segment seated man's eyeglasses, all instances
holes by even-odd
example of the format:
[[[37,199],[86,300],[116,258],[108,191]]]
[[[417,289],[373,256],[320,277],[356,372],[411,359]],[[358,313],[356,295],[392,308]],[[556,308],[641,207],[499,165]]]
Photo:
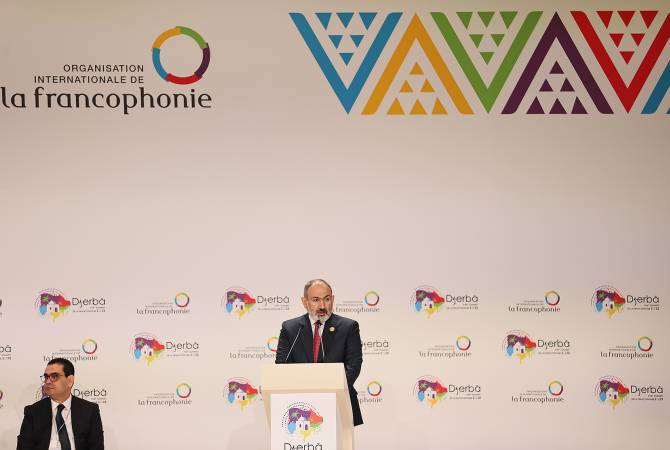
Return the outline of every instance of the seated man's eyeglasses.
[[[51,382],[55,382],[62,376],[64,376],[64,373],[59,373],[55,372],[50,374],[44,373],[44,374],[40,376],[40,380],[44,383],[45,383],[50,380]]]

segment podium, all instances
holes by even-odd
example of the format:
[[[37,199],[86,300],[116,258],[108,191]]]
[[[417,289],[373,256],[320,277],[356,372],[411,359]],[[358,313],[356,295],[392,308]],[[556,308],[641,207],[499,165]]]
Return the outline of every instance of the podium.
[[[262,368],[261,383],[266,416],[270,426],[271,450],[353,450],[353,420],[349,392],[343,363],[309,363],[305,364],[287,364],[267,365]]]

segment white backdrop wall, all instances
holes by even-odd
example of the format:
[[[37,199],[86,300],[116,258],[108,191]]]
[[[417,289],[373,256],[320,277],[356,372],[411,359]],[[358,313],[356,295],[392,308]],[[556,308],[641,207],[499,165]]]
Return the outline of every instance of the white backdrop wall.
[[[255,449],[266,447],[269,435],[260,394],[245,406],[227,400],[229,380],[240,380],[260,391],[260,366],[271,363],[281,321],[303,313],[299,298],[305,280],[321,276],[333,284],[337,311],[359,321],[364,345],[364,366],[357,382],[365,425],[356,429],[357,448],[564,449],[666,449],[663,429],[670,417],[663,389],[669,386],[668,279],[668,106],[667,2],[580,2],[257,2],[57,2],[5,2],[0,16],[3,102],[0,108],[0,209],[0,449],[14,449],[24,406],[39,399],[39,376],[52,355],[74,359],[78,394],[101,405],[107,448],[128,450],[152,448]],[[152,63],[152,45],[160,34],[176,26],[190,27],[207,42],[211,59],[201,80],[183,86],[162,79]],[[178,92],[201,99],[195,108],[173,107],[66,107],[67,95],[53,97],[49,108],[47,94],[133,95],[140,100],[140,89],[164,102]],[[444,37],[433,12],[443,12],[485,86],[492,81],[532,12],[541,12],[496,96],[471,81],[472,71]],[[202,52],[187,34],[164,40],[159,58],[166,71],[186,77],[202,64]],[[301,13],[346,88],[333,89],[298,26],[300,18]],[[583,11],[615,68],[605,70],[580,26],[573,10]],[[134,337],[144,335],[168,347],[152,362],[133,354]],[[591,303],[601,286],[612,286],[623,300],[610,314]],[[414,308],[417,290],[435,292],[446,301],[431,316]],[[224,308],[230,290],[248,294],[255,302],[242,317]],[[45,292],[70,302],[58,317],[40,313],[39,300]],[[447,390],[434,405],[418,396],[418,381],[438,382]],[[504,343],[510,334],[524,338],[529,357],[508,356]],[[387,24],[397,19],[375,62],[364,61]],[[128,77],[111,84],[59,79],[75,75]],[[599,385],[608,376],[621,401],[599,400]],[[369,67],[358,96],[346,86]],[[135,66],[114,72],[86,68],[95,65]],[[569,114],[549,114],[558,97]],[[588,114],[570,114],[577,97]],[[545,114],[528,114],[536,97]],[[410,114],[418,99],[428,114]],[[625,87],[610,81],[607,74],[621,74]],[[636,76],[643,81],[637,93],[628,87]],[[432,114],[438,98],[448,114]],[[573,88],[560,92],[567,78]]]

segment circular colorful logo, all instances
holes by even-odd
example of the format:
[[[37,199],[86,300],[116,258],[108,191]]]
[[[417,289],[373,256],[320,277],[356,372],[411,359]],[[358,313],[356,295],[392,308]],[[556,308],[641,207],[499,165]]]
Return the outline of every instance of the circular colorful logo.
[[[374,291],[370,291],[365,294],[364,302],[369,306],[372,307],[377,306],[380,300],[380,296]]]
[[[548,392],[553,396],[560,396],[563,392],[564,388],[562,384],[559,381],[555,380],[548,384]]]
[[[371,381],[367,386],[367,392],[370,396],[374,397],[378,397],[382,392],[382,385],[377,381]]]
[[[653,343],[651,339],[647,336],[641,336],[638,340],[638,341],[637,345],[639,350],[643,352],[648,352],[652,349],[653,345]]]
[[[550,306],[556,306],[559,304],[560,300],[560,296],[556,291],[552,290],[549,290],[545,295],[545,303]]]
[[[98,349],[98,345],[96,341],[90,338],[86,339],[82,342],[82,351],[87,354],[90,355],[94,354],[97,350]]]
[[[180,307],[178,308],[183,308],[187,307],[190,302],[190,298],[185,292],[181,292],[176,294],[174,301],[176,306]]]
[[[178,397],[183,399],[188,398],[191,394],[192,390],[190,386],[186,383],[180,383],[176,388],[176,393]]]
[[[165,80],[176,84],[185,85],[194,83],[201,79],[209,66],[210,60],[210,48],[208,43],[203,39],[201,35],[192,29],[181,26],[167,30],[158,36],[154,42],[152,48],[152,58],[155,70]],[[166,71],[163,66],[161,60],[161,47],[166,40],[180,35],[185,35],[195,40],[202,52],[202,60],[200,65],[192,75],[185,77],[180,77]]]
[[[465,336],[458,336],[456,340],[456,345],[458,349],[462,351],[466,351],[470,348],[471,344],[471,341],[469,337]]]
[[[272,352],[276,353],[277,351],[278,342],[278,338],[277,336],[273,336],[268,339],[266,344],[268,349]]]

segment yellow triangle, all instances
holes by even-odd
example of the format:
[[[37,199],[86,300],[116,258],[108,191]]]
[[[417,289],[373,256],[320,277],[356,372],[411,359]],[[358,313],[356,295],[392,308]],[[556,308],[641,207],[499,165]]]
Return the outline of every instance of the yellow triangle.
[[[410,114],[413,115],[426,115],[427,113],[426,111],[419,100],[417,99],[414,104],[411,110]]]
[[[405,114],[403,109],[400,103],[397,98],[396,98],[387,112],[388,115],[403,115]]]
[[[413,92],[413,90],[407,80],[403,83],[403,84],[400,90],[400,92],[409,92],[409,93]]]
[[[412,75],[423,75],[424,73],[422,69],[418,63],[415,63],[410,73]]]
[[[435,92],[434,88],[432,86],[428,80],[426,79],[421,89],[421,92]]]
[[[432,112],[433,115],[444,115],[448,113],[440,101],[439,98],[436,98],[434,106]]]

